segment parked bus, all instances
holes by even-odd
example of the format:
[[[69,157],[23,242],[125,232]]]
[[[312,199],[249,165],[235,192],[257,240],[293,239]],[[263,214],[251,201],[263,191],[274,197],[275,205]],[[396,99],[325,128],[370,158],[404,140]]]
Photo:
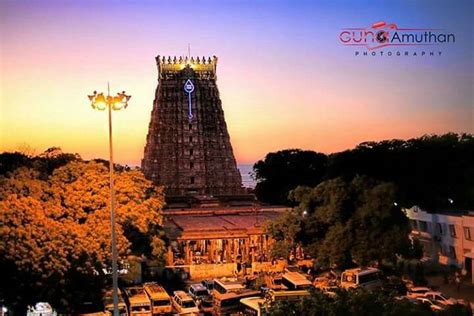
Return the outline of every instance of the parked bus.
[[[151,302],[145,291],[142,287],[137,286],[133,287],[129,287],[124,289],[126,301],[129,309],[129,316],[152,316],[151,309]]]
[[[104,310],[105,314],[108,315],[114,315],[113,294],[113,293],[112,289],[108,289],[110,290],[107,290],[103,298]],[[123,297],[122,293],[119,288],[118,291],[118,307],[119,315],[122,316],[128,316],[128,313],[126,304]]]
[[[354,269],[349,269],[344,271],[341,276],[341,287],[345,289],[352,288],[356,288],[361,287],[370,290],[376,289],[382,286],[381,271],[377,269],[373,268],[362,269],[360,268],[356,268]]]
[[[241,306],[240,301],[241,299],[251,297],[259,296],[261,293],[258,291],[247,289],[241,289],[243,290],[232,291],[222,294],[219,292],[215,291],[213,297],[213,315],[219,316],[224,315],[229,315],[236,312],[240,311]]]
[[[244,298],[240,300],[242,312],[243,316],[262,316],[262,307],[265,303],[267,301],[263,298],[259,297],[247,297],[249,298]]]
[[[288,272],[283,274],[282,279],[282,285],[287,288],[285,289],[292,290],[302,290],[309,289],[312,285],[312,284],[303,274],[296,272]]]
[[[295,301],[310,295],[310,292],[307,290],[269,290],[266,295],[266,298],[272,303],[279,301]]]
[[[169,314],[172,312],[172,303],[170,297],[163,287],[154,282],[152,283],[144,283],[144,289],[150,299],[151,303],[151,307],[152,315],[156,315]]]
[[[221,294],[224,294],[229,292],[242,290],[246,287],[241,283],[237,281],[229,281],[214,279],[213,293],[217,292]]]

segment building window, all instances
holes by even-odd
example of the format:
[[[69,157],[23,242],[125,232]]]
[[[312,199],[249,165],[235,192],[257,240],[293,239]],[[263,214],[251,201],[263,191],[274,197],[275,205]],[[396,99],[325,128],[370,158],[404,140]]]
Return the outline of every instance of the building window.
[[[437,223],[436,225],[437,229],[437,233],[440,235],[443,235],[443,228],[441,223]]]
[[[192,130],[192,124],[189,124],[188,128],[189,126],[189,130]]]
[[[440,255],[445,256],[449,255],[446,253],[446,248],[445,246],[441,244],[439,248],[439,251]]]
[[[449,256],[452,258],[456,259],[456,252],[454,247],[453,246],[449,246]]]
[[[194,177],[190,177],[190,184],[194,184],[195,182],[195,178]]]
[[[450,236],[454,238],[456,238],[456,234],[455,225],[451,224],[449,226]]]
[[[191,170],[192,168],[193,170],[194,164],[194,162],[190,162],[189,166]]]
[[[192,156],[193,154],[193,149],[190,149],[189,151],[189,155]]]
[[[193,141],[193,137],[191,136],[189,136],[189,143],[192,143]]]
[[[464,235],[466,240],[472,240],[471,234],[470,227],[465,227],[463,228],[464,232]]]
[[[410,219],[410,225],[413,230],[418,230],[417,223],[417,221],[412,219]]]
[[[419,221],[419,227],[420,231],[425,232],[427,232],[428,228],[427,226],[427,222],[425,221]]]

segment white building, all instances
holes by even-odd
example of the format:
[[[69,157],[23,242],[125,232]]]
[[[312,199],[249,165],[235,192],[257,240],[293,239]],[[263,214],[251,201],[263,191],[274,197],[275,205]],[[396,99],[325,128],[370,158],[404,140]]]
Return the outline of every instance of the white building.
[[[423,246],[425,256],[446,265],[454,265],[464,270],[472,279],[472,283],[474,283],[474,275],[472,272],[474,269],[474,211],[453,211],[429,212],[422,210],[419,207],[415,206],[409,209],[404,209],[412,228],[411,236],[418,239]]]

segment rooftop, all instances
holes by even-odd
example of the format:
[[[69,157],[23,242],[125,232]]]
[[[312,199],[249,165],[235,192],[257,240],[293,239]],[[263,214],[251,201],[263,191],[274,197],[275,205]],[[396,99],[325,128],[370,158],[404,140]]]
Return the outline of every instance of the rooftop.
[[[129,299],[131,303],[149,303],[149,300],[147,295],[142,287],[130,287],[125,289],[125,292]]]
[[[161,286],[156,283],[155,283],[149,282],[151,283],[145,283],[144,286],[145,291],[151,296],[154,297],[161,297],[159,298],[165,297],[169,297],[165,289]]]
[[[413,208],[409,208],[406,210],[411,210],[414,212],[419,212],[417,211],[425,212],[431,214],[443,215],[458,216],[474,216],[474,210],[459,209],[451,208],[447,208],[431,210],[423,209],[416,206],[411,207]]]
[[[283,273],[283,278],[285,278],[290,281],[297,285],[304,285],[311,284],[311,283],[305,276],[300,273],[296,272],[288,272],[284,274]]]
[[[174,291],[174,295],[178,297],[182,300],[192,300],[191,296],[185,292],[181,290],[177,290],[179,291]]]
[[[199,283],[196,284],[192,284],[191,287],[192,288],[197,291],[204,291],[208,289],[201,284]]]
[[[181,212],[165,213],[165,231],[171,238],[192,239],[214,238],[225,237],[244,237],[250,234],[262,234],[264,225],[267,221],[275,219],[281,214],[282,210],[259,210],[257,211],[237,209],[219,209],[211,212],[207,211],[205,212],[194,210],[186,210]]]

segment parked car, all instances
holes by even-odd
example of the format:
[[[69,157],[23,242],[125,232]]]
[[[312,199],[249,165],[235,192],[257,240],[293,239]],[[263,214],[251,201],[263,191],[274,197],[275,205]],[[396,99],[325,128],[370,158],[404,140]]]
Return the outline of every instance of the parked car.
[[[173,306],[177,311],[180,315],[199,315],[199,310],[195,302],[191,297],[191,296],[183,291],[174,291],[172,300],[173,302]]]
[[[195,300],[200,299],[204,297],[210,296],[210,292],[209,291],[206,287],[199,283],[200,284],[192,284],[189,289],[188,292],[191,297]]]
[[[201,284],[208,289],[210,293],[211,293],[214,287],[214,280],[210,279],[206,279],[201,281]]]
[[[430,299],[430,300],[438,302],[444,305],[454,305],[458,304],[458,301],[456,299],[452,298],[448,298],[445,296],[440,292],[437,292],[433,291],[431,292],[426,292],[424,296],[426,298]]]
[[[200,283],[196,284],[191,285],[188,291],[189,295],[195,300],[200,310],[201,311],[205,313],[211,313],[212,311],[213,303],[213,299],[211,295],[209,290],[203,285]]]
[[[172,304],[171,299],[164,288],[156,283],[152,282],[144,283],[144,289],[150,299],[151,303],[152,315],[170,314],[172,311]]]
[[[427,287],[413,287],[407,291],[407,297],[416,298],[420,297],[424,297],[427,292],[431,292],[433,290]]]
[[[438,302],[430,300],[430,299],[422,297],[418,297],[417,300],[421,303],[426,305],[430,307],[432,311],[439,311],[444,309],[445,307],[445,306]]]
[[[201,312],[208,314],[212,313],[213,309],[213,297],[211,296],[207,296],[209,297],[204,297],[199,300],[198,302],[198,306]]]
[[[124,289],[125,296],[125,300],[128,307],[129,315],[132,316],[152,316],[151,307],[151,301],[142,286],[134,286],[132,287],[128,287]]]
[[[110,316],[114,315],[113,294],[113,293],[112,289],[108,289],[105,293],[103,298],[104,312],[105,316]],[[128,311],[126,303],[123,297],[123,294],[120,289],[117,289],[118,293],[118,306],[119,316],[129,316]]]

